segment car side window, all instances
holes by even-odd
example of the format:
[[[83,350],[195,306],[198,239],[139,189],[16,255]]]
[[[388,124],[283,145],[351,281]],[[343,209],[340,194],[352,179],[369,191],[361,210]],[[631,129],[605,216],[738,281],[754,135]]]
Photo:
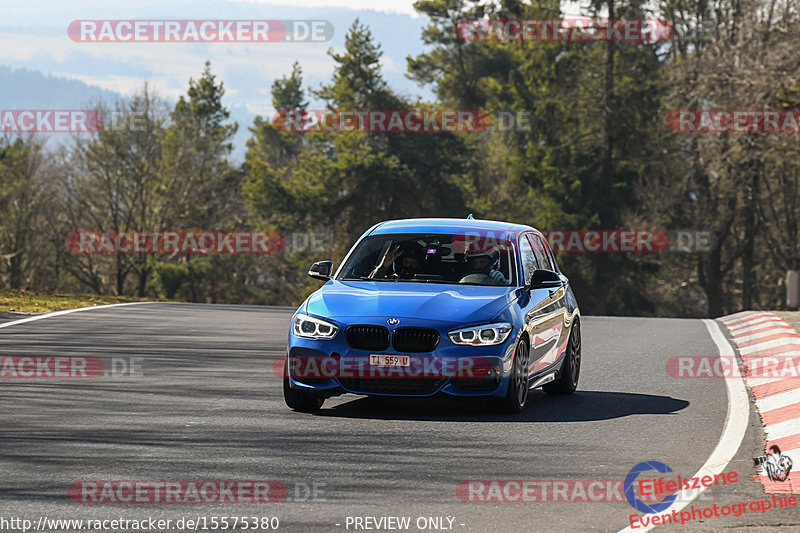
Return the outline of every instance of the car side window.
[[[555,257],[555,255],[550,247],[548,242],[546,238],[542,238],[544,252],[551,264],[552,270],[556,272],[559,272],[557,263]]]
[[[538,267],[537,260],[531,243],[528,235],[521,235],[520,240],[521,258],[524,278],[523,283],[525,284],[529,283],[533,273]]]
[[[538,263],[542,269],[553,271],[557,271],[556,270],[553,260],[546,243],[542,239],[539,235],[530,235],[533,242],[533,251],[536,257]]]

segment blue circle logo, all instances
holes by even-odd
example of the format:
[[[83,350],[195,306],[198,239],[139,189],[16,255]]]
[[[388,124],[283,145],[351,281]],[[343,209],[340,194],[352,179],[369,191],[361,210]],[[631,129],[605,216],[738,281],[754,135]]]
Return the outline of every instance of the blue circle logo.
[[[664,463],[657,461],[646,461],[638,464],[632,468],[626,476],[624,482],[624,490],[625,496],[630,505],[640,512],[648,514],[658,513],[670,507],[677,497],[677,492],[667,496],[660,502],[649,504],[645,503],[636,497],[634,491],[634,484],[640,473],[652,470],[662,473],[672,472],[672,469]]]

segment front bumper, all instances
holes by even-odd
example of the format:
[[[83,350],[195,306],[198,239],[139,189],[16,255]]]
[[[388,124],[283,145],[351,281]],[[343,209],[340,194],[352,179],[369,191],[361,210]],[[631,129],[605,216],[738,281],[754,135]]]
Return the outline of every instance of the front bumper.
[[[290,333],[287,360],[290,387],[324,397],[348,393],[382,396],[409,397],[430,397],[438,394],[462,397],[489,396],[505,396],[516,337],[511,334],[504,343],[493,346],[464,346],[452,344],[446,333],[462,324],[435,324],[403,318],[403,326],[434,328],[440,333],[439,343],[433,351],[428,353],[399,353],[390,347],[385,350],[362,350],[351,348],[344,339],[343,331],[349,324],[339,324],[340,332],[331,340],[317,340],[298,337]],[[373,367],[369,363],[370,354],[408,355],[410,359],[410,367],[401,369]],[[374,320],[366,317],[350,322],[356,324],[384,325]]]

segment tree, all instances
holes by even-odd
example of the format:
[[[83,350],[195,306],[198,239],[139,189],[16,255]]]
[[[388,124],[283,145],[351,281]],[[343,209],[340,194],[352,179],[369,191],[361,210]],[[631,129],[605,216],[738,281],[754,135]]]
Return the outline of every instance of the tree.
[[[705,294],[708,315],[716,317],[739,309],[781,305],[781,282],[786,268],[798,257],[787,250],[796,249],[797,219],[790,214],[796,198],[797,182],[796,152],[783,134],[725,132],[721,134],[682,132],[668,135],[662,141],[666,172],[682,178],[668,186],[670,195],[662,194],[661,209],[672,212],[674,222],[712,228],[717,237],[717,246],[709,252],[697,255],[695,275]],[[800,102],[791,96],[800,90],[795,50],[799,43],[797,37],[787,34],[775,39],[775,30],[798,21],[798,10],[789,3],[755,1],[732,4],[715,2],[684,14],[685,19],[696,21],[712,18],[718,25],[718,31],[698,46],[690,46],[666,66],[665,114],[676,109],[798,109]]]
[[[43,189],[41,178],[41,170],[44,164],[40,147],[30,139],[17,138],[13,141],[4,137],[0,141],[0,219],[0,267],[0,273],[5,271],[9,286],[14,289],[22,288],[30,278],[31,264],[37,256],[36,244],[40,242],[39,221],[44,200],[40,193]]]
[[[231,139],[239,127],[236,123],[229,124],[230,111],[223,105],[224,84],[217,81],[207,60],[202,76],[197,81],[190,79],[186,98],[181,96],[171,114],[171,122],[163,135],[161,166],[164,178],[162,195],[169,199],[170,210],[164,219],[172,229],[232,230],[240,227],[246,223],[246,210],[241,196],[242,174],[229,161],[232,146]],[[214,302],[219,299],[222,289],[218,281],[218,270],[235,272],[236,257],[214,258],[184,256],[182,260],[196,262],[189,270],[198,274],[186,277],[190,301],[199,301],[209,297]]]
[[[226,123],[231,113],[221,102],[225,92],[223,82],[218,83],[207,60],[202,77],[196,81],[190,78],[187,99],[182,95],[171,113],[171,123],[166,129],[163,140],[161,164],[166,178],[164,194],[171,199],[174,211],[169,218],[170,222],[187,228],[192,227],[211,229],[231,217],[236,217],[240,211],[237,201],[237,193],[240,189],[240,176],[227,160],[233,148],[231,140],[239,125]]]
[[[73,231],[156,231],[165,229],[165,216],[172,207],[171,199],[163,195],[162,173],[159,164],[161,156],[161,141],[166,114],[165,104],[144,84],[141,90],[129,99],[117,102],[112,113],[105,109],[105,116],[113,118],[96,134],[86,140],[79,139],[72,155],[71,165],[76,171],[66,170],[66,204],[64,210],[68,217],[67,223]],[[68,268],[73,275],[97,292],[102,292],[102,276],[96,269],[109,263],[111,284],[116,294],[128,294],[127,281],[131,272],[136,276],[135,291],[140,296],[145,296],[147,284],[153,269],[153,258],[146,255],[115,254],[109,258],[80,254],[71,254],[65,258]]]
[[[526,131],[491,131],[473,138],[477,166],[466,189],[473,191],[471,206],[482,216],[532,224],[542,229],[619,229],[631,212],[638,209],[632,192],[637,178],[653,163],[648,145],[642,142],[655,122],[659,103],[655,89],[660,67],[655,45],[644,43],[548,42],[490,41],[467,42],[456,36],[457,20],[488,15],[492,18],[552,19],[561,17],[559,2],[545,0],[528,5],[516,2],[483,3],[433,0],[414,4],[433,18],[422,37],[433,49],[409,61],[409,72],[420,82],[433,84],[438,96],[455,105],[481,105],[493,113],[500,111],[533,112],[535,127]],[[655,269],[651,263],[620,255],[596,254],[589,256],[565,256],[560,259],[579,293],[584,311],[601,314],[619,314],[652,309],[641,290]],[[642,2],[610,3],[612,14],[643,19]]]
[[[247,154],[245,194],[256,227],[290,233],[296,231],[326,231],[335,245],[330,254],[333,259],[341,258],[355,238],[375,223],[388,219],[421,216],[464,216],[465,207],[459,179],[469,153],[458,136],[448,133],[417,134],[413,133],[388,134],[383,132],[291,133],[277,132],[262,121],[257,121]],[[329,52],[336,64],[331,81],[314,92],[330,109],[341,110],[410,109],[410,104],[392,92],[381,75],[380,62],[381,53],[368,28],[356,21],[347,33],[344,53]],[[294,283],[301,288],[295,298],[307,293],[312,286],[303,280],[310,256],[286,254],[286,260],[295,264]],[[279,88],[296,87],[296,83],[289,81],[300,79],[300,71],[296,68]],[[294,89],[292,103],[301,110],[304,92]],[[273,91],[273,105],[279,107],[282,93]]]

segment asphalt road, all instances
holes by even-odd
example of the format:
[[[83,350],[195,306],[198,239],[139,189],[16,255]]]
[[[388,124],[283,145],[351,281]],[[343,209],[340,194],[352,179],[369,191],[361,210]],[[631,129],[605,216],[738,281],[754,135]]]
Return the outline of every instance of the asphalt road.
[[[449,400],[374,400],[350,395],[328,400],[319,415],[296,414],[284,406],[281,380],[273,371],[273,361],[284,355],[290,308],[156,303],[78,312],[0,329],[0,356],[96,356],[125,375],[76,380],[0,379],[0,518],[127,519],[232,516],[278,517],[282,531],[355,531],[347,517],[408,516],[415,532],[418,517],[451,517],[453,531],[619,531],[635,510],[626,502],[464,503],[455,495],[462,480],[621,480],[635,464],[647,460],[662,461],[686,478],[696,473],[718,443],[727,412],[727,392],[723,379],[674,379],[666,373],[665,364],[671,356],[718,354],[702,320],[583,317],[583,366],[577,394],[558,398],[534,391],[524,414],[492,415],[479,403],[460,403]],[[290,489],[286,501],[270,504],[79,504],[68,497],[71,483],[87,480],[278,480]],[[725,470],[739,472],[739,483],[707,490],[694,505],[708,505],[762,499],[762,486],[750,478],[763,438],[758,419],[751,411],[749,428],[735,458]],[[712,531],[749,526],[749,531],[796,531],[800,525],[796,509],[711,519],[658,529],[677,531]],[[308,497],[304,487],[318,486],[317,498]]]

